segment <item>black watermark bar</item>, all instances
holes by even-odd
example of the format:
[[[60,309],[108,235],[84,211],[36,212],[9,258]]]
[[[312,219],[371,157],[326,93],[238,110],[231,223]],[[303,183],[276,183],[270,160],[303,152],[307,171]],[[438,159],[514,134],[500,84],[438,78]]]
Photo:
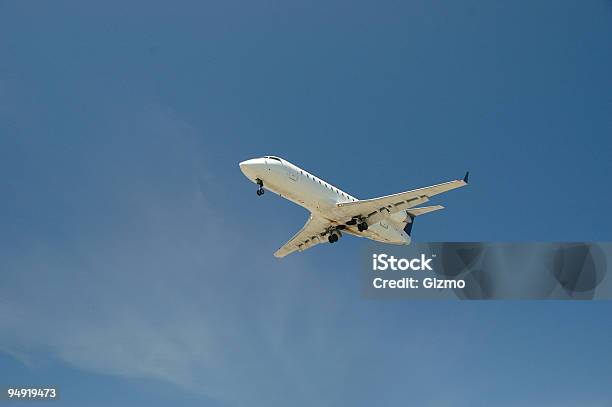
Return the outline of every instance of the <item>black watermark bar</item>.
[[[396,246],[381,244],[369,244],[364,247],[362,255],[362,297],[374,299],[455,299],[468,300],[499,299],[612,300],[612,278],[608,272],[612,259],[612,242],[536,243],[438,242],[432,243],[414,243],[409,246]]]

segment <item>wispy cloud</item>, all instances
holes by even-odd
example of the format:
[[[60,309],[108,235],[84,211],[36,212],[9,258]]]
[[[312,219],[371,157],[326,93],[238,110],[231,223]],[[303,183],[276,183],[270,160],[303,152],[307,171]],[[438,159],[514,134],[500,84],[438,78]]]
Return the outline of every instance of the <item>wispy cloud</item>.
[[[91,194],[60,209],[60,213],[28,214],[42,221],[54,217],[59,224],[37,235],[19,236],[20,245],[2,255],[4,285],[0,288],[3,301],[0,311],[0,343],[18,354],[27,354],[28,349],[46,349],[61,360],[87,370],[130,377],[146,377],[165,380],[220,399],[245,405],[255,402],[274,404],[286,401],[288,393],[308,403],[318,385],[324,388],[324,380],[317,379],[315,368],[321,364],[305,355],[319,354],[331,357],[329,330],[342,317],[339,304],[343,297],[317,286],[318,301],[300,299],[308,265],[284,274],[275,273],[272,256],[256,256],[261,251],[255,237],[242,234],[230,215],[211,208],[205,187],[206,152],[196,141],[195,130],[169,112],[157,107],[138,112],[131,118],[122,117],[108,138],[93,140],[96,150],[85,166],[83,181],[96,186],[69,183],[54,192],[74,199],[78,192]],[[319,377],[343,373],[344,367],[338,364]]]

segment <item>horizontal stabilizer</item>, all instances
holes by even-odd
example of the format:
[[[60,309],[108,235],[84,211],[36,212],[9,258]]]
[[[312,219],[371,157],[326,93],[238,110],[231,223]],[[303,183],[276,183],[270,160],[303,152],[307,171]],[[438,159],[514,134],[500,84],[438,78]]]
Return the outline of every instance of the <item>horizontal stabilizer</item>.
[[[440,205],[434,205],[436,206],[420,207],[411,208],[406,211],[408,215],[404,221],[404,226],[403,231],[409,236],[411,236],[412,229],[414,224],[415,217],[422,215],[439,210],[444,209],[444,207]]]
[[[422,207],[412,208],[408,209],[407,212],[414,217],[422,215],[439,210],[444,209],[444,206],[439,205],[435,205],[433,206]]]

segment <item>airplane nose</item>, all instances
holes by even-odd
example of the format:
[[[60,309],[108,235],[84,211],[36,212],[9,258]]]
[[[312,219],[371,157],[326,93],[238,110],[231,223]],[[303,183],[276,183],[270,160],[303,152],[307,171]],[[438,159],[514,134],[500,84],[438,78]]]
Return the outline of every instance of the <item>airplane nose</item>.
[[[239,163],[240,170],[244,173],[243,174],[247,175],[248,163],[248,159],[247,161],[243,161]]]
[[[243,161],[239,163],[239,166],[244,175],[250,178],[252,177],[254,168],[256,164],[257,164],[256,159],[251,159],[249,160]]]

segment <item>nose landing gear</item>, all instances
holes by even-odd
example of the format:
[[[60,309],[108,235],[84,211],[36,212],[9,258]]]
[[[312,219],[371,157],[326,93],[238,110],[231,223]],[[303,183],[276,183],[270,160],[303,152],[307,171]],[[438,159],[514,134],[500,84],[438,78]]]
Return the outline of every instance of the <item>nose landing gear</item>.
[[[263,181],[257,177],[256,182],[259,187],[257,191],[257,195],[259,196],[263,195],[265,191],[263,188]]]

